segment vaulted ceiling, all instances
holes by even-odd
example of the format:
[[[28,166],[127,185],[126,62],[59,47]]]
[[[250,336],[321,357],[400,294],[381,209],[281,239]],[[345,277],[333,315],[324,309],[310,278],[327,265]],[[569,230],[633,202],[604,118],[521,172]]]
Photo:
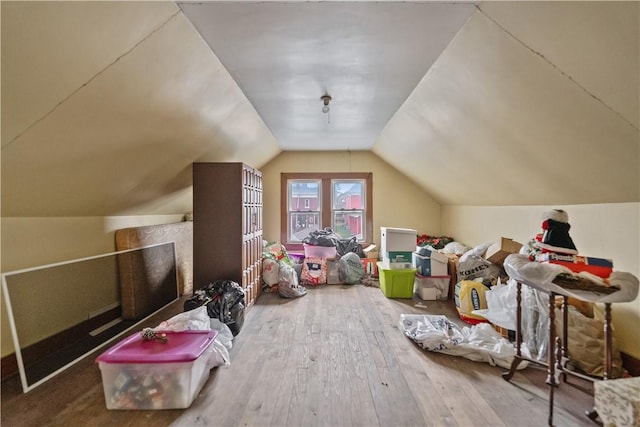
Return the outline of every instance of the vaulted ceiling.
[[[87,2],[2,2],[2,216],[79,216],[184,212],[190,207],[191,165],[192,161],[243,161],[260,168],[284,150],[370,150],[413,180],[444,205],[511,205],[640,202],[639,74],[640,16],[639,2],[365,2]],[[321,95],[332,95],[329,114],[322,113]]]

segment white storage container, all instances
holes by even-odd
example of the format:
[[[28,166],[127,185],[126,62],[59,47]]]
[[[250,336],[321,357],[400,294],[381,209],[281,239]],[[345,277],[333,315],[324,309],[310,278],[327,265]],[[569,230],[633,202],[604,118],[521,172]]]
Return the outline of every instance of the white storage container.
[[[448,272],[448,258],[446,255],[433,251],[429,251],[429,256],[424,256],[414,251],[412,262],[414,267],[417,271],[417,273],[423,276],[445,276]]]
[[[421,299],[425,300],[448,299],[450,279],[451,276],[422,276],[416,273],[414,285],[414,291]]]
[[[202,331],[166,332],[166,343],[159,340],[144,340],[140,333],[133,334],[108,350],[97,358],[101,372],[106,405],[108,409],[135,410],[166,409],[177,409],[189,407],[209,377],[208,352],[217,335],[217,331]]]
[[[386,227],[381,227],[381,246],[380,251],[383,255],[388,252],[412,252],[415,250],[417,238],[417,231],[413,229],[396,228]]]

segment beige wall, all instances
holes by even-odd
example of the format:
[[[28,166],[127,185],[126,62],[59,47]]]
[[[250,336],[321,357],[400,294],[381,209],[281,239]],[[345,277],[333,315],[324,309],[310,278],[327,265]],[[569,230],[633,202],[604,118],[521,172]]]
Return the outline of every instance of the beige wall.
[[[1,218],[1,269],[3,273],[65,261],[113,252],[115,251],[114,234],[117,229],[130,227],[178,222],[182,219],[182,215],[156,215],[150,216],[88,217],[59,218],[55,217],[21,218]],[[0,301],[1,322],[1,357],[6,356],[14,351],[3,295]],[[75,303],[69,294],[69,298],[63,299],[71,306]],[[66,312],[62,301],[59,307],[60,312]]]
[[[468,206],[442,206],[442,226],[443,234],[449,234],[467,245],[471,246],[495,240],[500,237],[510,237],[522,243],[528,241],[541,231],[541,216],[544,211],[553,208],[562,208],[568,212],[571,226],[570,234],[580,254],[590,256],[613,259],[615,270],[629,272],[640,277],[640,203],[618,203],[610,204],[575,205],[563,206],[512,206],[490,207]],[[621,350],[640,359],[640,335],[637,330],[640,320],[640,297],[633,302],[613,304],[613,321],[615,336]]]
[[[293,172],[373,172],[373,224],[374,242],[379,245],[380,235],[380,227],[395,227],[416,229],[419,233],[436,234],[440,233],[440,205],[415,184],[372,152],[365,151],[341,152],[283,152],[262,168],[264,192],[264,239],[271,241],[279,241],[280,231],[280,173]]]
[[[512,206],[490,207],[466,206],[440,206],[419,188],[372,152],[284,152],[262,168],[264,180],[264,235],[267,240],[279,239],[280,215],[280,172],[372,172],[374,187],[374,239],[379,245],[379,227],[384,226],[414,228],[424,234],[447,234],[470,246],[494,240],[503,235],[524,243],[540,231],[541,215],[545,210],[556,207],[564,208],[569,213],[572,237],[581,254],[614,259],[615,270],[626,271],[640,277],[640,203],[628,203],[596,205],[548,206]],[[152,216],[85,217],[67,218],[1,218],[1,245],[2,272],[5,272],[114,251],[114,231],[121,228],[176,222],[181,220],[181,215],[158,215]],[[615,334],[621,349],[627,353],[640,358],[640,336],[634,328],[640,321],[640,298],[630,303],[615,304],[613,312]],[[0,307],[2,326],[1,355],[5,356],[13,351],[3,300]]]

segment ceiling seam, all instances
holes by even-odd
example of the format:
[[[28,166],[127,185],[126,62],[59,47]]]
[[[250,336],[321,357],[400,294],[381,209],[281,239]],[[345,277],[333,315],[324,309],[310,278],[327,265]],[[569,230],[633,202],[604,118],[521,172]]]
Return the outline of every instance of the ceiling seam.
[[[20,138],[26,133],[57,110],[61,106],[77,93],[113,66],[122,58],[128,55],[140,45],[164,27],[182,12],[179,10],[172,14],[172,15],[156,28],[154,29],[147,35],[136,43],[129,49],[115,59],[70,93],[70,94],[60,101],[50,110],[19,133],[10,141],[1,148],[3,150],[8,147]]]
[[[559,67],[551,61],[540,52],[536,51],[508,30],[486,12],[478,5],[475,7],[488,19],[492,22],[505,33],[532,53],[538,56],[562,75],[579,88],[625,122],[635,130],[640,132],[640,129],[624,116],[597,96],[591,92]]]
[[[401,102],[398,108],[387,121],[372,143],[368,150],[377,154],[375,150],[376,146],[382,141],[381,137],[389,125],[394,119],[403,109],[405,105],[412,97],[418,86],[420,86],[438,66],[438,63],[447,50],[452,46],[468,25],[475,15],[475,12],[470,12],[466,20],[437,56],[421,78],[405,99]],[[477,4],[474,4],[474,7],[479,10]]]

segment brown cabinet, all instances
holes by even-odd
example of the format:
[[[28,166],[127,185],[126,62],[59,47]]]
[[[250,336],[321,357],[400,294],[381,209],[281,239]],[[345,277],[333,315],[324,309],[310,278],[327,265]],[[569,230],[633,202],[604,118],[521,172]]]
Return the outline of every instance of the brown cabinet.
[[[202,163],[193,163],[193,261],[194,289],[199,289],[216,280],[232,280],[244,287],[247,306],[252,305],[259,294],[261,285],[262,227],[262,177],[261,172],[241,163]]]

